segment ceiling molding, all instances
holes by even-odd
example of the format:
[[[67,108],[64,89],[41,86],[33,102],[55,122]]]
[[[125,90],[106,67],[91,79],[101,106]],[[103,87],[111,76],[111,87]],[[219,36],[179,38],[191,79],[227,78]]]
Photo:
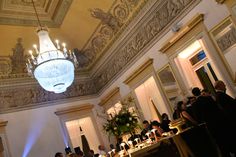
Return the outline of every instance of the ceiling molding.
[[[135,72],[130,75],[131,76],[127,78],[124,82],[124,83],[128,85],[131,81],[132,81],[144,71],[151,66],[152,66],[153,62],[153,59],[150,59],[147,61],[138,68]]]
[[[190,11],[189,9],[198,4],[201,0],[188,0],[188,3],[178,3],[173,0],[163,0],[159,3],[155,3],[151,10],[144,15],[142,19],[143,22],[136,24],[134,28],[130,31],[128,35],[123,38],[122,42],[118,45],[116,50],[113,53],[96,72],[93,76],[94,80],[96,83],[96,87],[98,91],[102,90],[109,83],[119,74],[130,64],[137,58],[142,54],[146,54],[145,53],[144,49],[150,45],[150,43],[157,42],[155,38],[160,36],[168,27],[170,29],[172,23],[179,17],[185,15]],[[172,5],[176,3],[176,5]]]
[[[4,127],[7,126],[8,122],[9,121],[6,121],[0,120],[0,127]]]
[[[104,99],[103,97],[101,101],[99,104],[100,106],[104,106],[107,102],[113,98],[113,97],[118,96],[120,97],[119,93],[120,91],[119,87],[117,87],[114,89],[105,96],[104,95]]]
[[[0,95],[0,109],[2,113],[16,110],[20,110],[41,107],[56,102],[65,102],[68,100],[78,100],[78,98],[86,96],[97,96],[111,85],[115,78],[119,76],[140,57],[147,52],[147,48],[153,43],[156,43],[163,31],[169,30],[172,24],[179,18],[187,14],[191,8],[197,5],[201,0],[186,0],[182,1],[168,0],[160,0],[158,1],[151,1],[152,5],[147,7],[145,11],[143,10],[141,18],[135,18],[136,22],[131,22],[132,26],[127,26],[128,31],[123,29],[126,33],[115,40],[120,41],[114,45],[113,51],[107,53],[111,53],[96,71],[90,74],[91,78],[77,79],[75,80],[73,85],[64,93],[60,94],[55,94],[45,91],[35,83],[29,88],[22,85],[18,86],[15,89],[0,85],[1,92]],[[21,54],[20,63],[26,63],[23,55]],[[6,76],[16,76],[19,80],[17,72]],[[17,59],[13,52],[11,59]],[[5,82],[12,79],[12,78],[4,78]],[[30,78],[28,77],[22,76],[25,78]],[[23,49],[19,50],[23,52]],[[17,68],[22,68],[21,66]],[[0,78],[2,82],[1,76]]]
[[[35,13],[31,1],[23,0],[3,0],[1,1],[0,2],[0,24],[5,25],[15,25],[20,26],[18,25],[27,26],[38,26],[38,24]],[[49,0],[51,1],[45,0],[36,0],[35,3],[38,15],[39,15],[40,22],[48,27],[59,27],[62,23],[65,16],[73,0]]]
[[[215,0],[217,3],[222,4],[227,0]]]
[[[68,99],[76,98],[76,99],[87,96],[92,96],[97,94],[96,87],[95,89],[93,80],[88,79],[84,80],[78,80],[78,79],[74,81],[74,82],[67,90],[66,92],[58,94],[51,92],[46,91],[39,86],[35,81],[27,84],[25,82],[21,84],[15,84],[1,85],[0,88],[0,111],[1,113],[6,112],[20,110],[38,107],[47,106],[52,103],[60,101],[61,102],[65,101],[64,102]]]
[[[178,41],[189,32],[197,25],[202,22],[203,22],[204,18],[204,14],[199,14],[195,15],[183,28],[181,28],[179,32],[178,32],[172,37],[168,40],[168,42],[163,45],[159,51],[163,53],[166,53],[167,50]]]
[[[117,39],[119,37],[129,24],[137,15],[147,2],[152,3],[153,3],[153,1],[143,0],[141,1],[116,1],[116,5],[115,3],[108,13],[106,13],[102,10],[97,8],[91,11],[92,17],[99,19],[101,22],[85,45],[81,50],[85,56],[89,56],[88,58],[88,62],[84,68],[91,70],[91,69],[96,63],[107,51],[114,43]]]
[[[58,117],[59,116],[72,113],[76,112],[80,112],[91,111],[93,109],[94,105],[92,104],[82,104],[80,105],[67,107],[58,109],[55,113]]]

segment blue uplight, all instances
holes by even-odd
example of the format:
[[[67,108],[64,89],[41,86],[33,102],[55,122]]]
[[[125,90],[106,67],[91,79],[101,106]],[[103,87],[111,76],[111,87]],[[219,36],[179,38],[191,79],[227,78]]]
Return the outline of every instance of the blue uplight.
[[[30,124],[29,122],[30,128],[29,127],[29,132],[26,142],[25,147],[23,152],[22,157],[27,157],[34,144],[35,144],[37,139],[38,139],[42,132],[43,126],[44,128],[46,121],[45,123],[46,119],[42,118],[42,113],[40,112],[36,112],[38,113],[34,114],[34,117],[30,117],[32,120]],[[37,114],[39,115],[36,115]]]

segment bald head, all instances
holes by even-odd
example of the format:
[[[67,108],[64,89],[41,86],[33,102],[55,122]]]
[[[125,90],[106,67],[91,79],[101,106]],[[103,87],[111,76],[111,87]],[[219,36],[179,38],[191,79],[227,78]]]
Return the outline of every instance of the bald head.
[[[226,86],[224,82],[220,80],[218,81],[216,81],[214,85],[215,89],[217,90],[226,91]]]

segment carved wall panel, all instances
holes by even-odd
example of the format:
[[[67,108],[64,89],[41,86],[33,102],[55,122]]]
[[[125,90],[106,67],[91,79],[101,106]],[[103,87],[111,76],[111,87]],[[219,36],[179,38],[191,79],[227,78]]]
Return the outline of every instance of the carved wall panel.
[[[45,91],[35,83],[29,86],[29,83],[23,81],[15,87],[9,83],[9,87],[3,84],[0,84],[0,111],[3,112],[11,111],[17,109],[24,109],[34,107],[44,106],[50,102],[58,101],[62,101],[66,99],[81,96],[94,95],[98,93],[133,61],[140,55],[145,53],[143,50],[147,45],[153,41],[166,29],[170,26],[177,17],[182,16],[187,13],[189,9],[197,4],[200,0],[164,0],[160,1],[156,1],[154,9],[146,13],[143,19],[143,23],[138,23],[135,27],[135,32],[126,36],[110,57],[91,78],[81,80],[75,79],[74,83],[65,93],[59,94],[50,93]],[[80,58],[80,67],[85,67],[90,65],[98,55],[96,54],[105,50],[112,40],[116,40],[120,32],[116,34],[115,27],[120,26],[120,31],[124,31],[125,27],[122,25],[127,25],[128,23],[124,24],[127,19],[124,18],[132,15],[128,12],[134,12],[138,10],[141,4],[147,3],[146,1],[130,0],[125,0],[127,1],[120,0],[119,6],[114,4],[114,10],[109,11],[109,16],[112,21],[105,21],[98,30],[100,34],[95,36],[92,40],[91,45],[85,48],[85,53],[78,50],[75,54]],[[22,45],[22,40],[19,38],[16,45],[13,49],[13,54],[8,61],[9,71],[7,75],[0,75],[0,79],[6,82],[9,80],[23,78],[29,78],[25,72],[23,63],[25,63],[24,49]],[[4,66],[6,66],[6,61],[4,61]],[[0,62],[0,68],[1,66],[1,60]],[[22,83],[27,85],[21,85]]]
[[[222,4],[226,1],[224,0],[215,0],[217,3]]]
[[[121,33],[127,26],[131,20],[132,18],[136,16],[138,11],[146,4],[147,0],[117,0],[114,5],[110,10],[109,12],[105,12],[101,9],[97,8],[93,9],[90,10],[91,14],[91,16],[101,21],[101,23],[85,46],[82,51],[84,55],[88,58],[87,61],[88,63],[80,65],[81,68],[88,66],[91,67],[96,62],[100,55],[105,53],[107,49],[108,48],[109,48]]]
[[[162,33],[164,29],[166,29],[176,17],[180,16],[184,13],[187,13],[186,9],[196,4],[200,1],[192,0],[183,0],[179,1],[173,0],[163,0],[160,4],[162,6],[156,8],[155,12],[150,12],[145,16],[148,18],[147,22],[141,25],[136,26],[137,30],[135,34],[131,37],[126,38],[127,41],[123,48],[116,51],[110,60],[106,64],[106,65],[101,68],[99,72],[94,78],[97,83],[96,86],[99,91],[102,88],[120,72],[125,67],[140,54],[142,53],[142,49],[150,42],[156,37]]]
[[[214,28],[210,31],[210,34],[215,44],[219,51],[220,56],[221,56],[223,61],[227,68],[227,69],[230,73],[232,79],[236,84],[236,78],[235,61],[236,57],[235,53],[236,47],[236,26],[234,23],[232,18],[230,17],[228,17],[221,22]]]
[[[31,0],[1,0],[0,3],[0,24],[15,25],[37,26],[38,24],[35,16],[32,16],[34,13]],[[45,24],[50,27],[59,27],[61,24],[72,2],[72,0],[59,0],[61,1],[55,0],[34,0],[35,4],[38,9],[40,18],[42,23]]]
[[[0,56],[0,75],[8,75],[12,72],[12,68],[11,61],[10,57]]]
[[[0,87],[0,113],[14,110],[18,109],[35,108],[33,107],[46,106],[47,104],[48,103],[58,101],[65,99],[82,96],[95,94],[97,93],[92,80],[82,81],[80,79],[79,83],[75,83],[71,86],[70,86],[66,92],[60,94],[56,94],[51,92],[48,92],[43,89],[38,85],[25,85],[14,87],[13,86],[9,87]]]
[[[22,39],[18,37],[17,42],[14,48],[12,48],[13,54],[12,56],[0,56],[0,79],[3,78],[8,78],[15,77],[17,73],[18,74],[21,73],[25,73],[25,60],[26,56],[24,56],[24,49],[22,43]]]

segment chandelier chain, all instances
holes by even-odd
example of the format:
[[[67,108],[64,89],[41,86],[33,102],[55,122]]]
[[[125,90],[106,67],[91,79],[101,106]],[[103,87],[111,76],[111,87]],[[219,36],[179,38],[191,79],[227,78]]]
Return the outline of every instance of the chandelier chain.
[[[42,26],[40,21],[39,18],[36,8],[34,2],[34,0],[32,0],[32,4],[35,12],[35,14],[37,18],[37,19],[40,29],[42,29]]]

